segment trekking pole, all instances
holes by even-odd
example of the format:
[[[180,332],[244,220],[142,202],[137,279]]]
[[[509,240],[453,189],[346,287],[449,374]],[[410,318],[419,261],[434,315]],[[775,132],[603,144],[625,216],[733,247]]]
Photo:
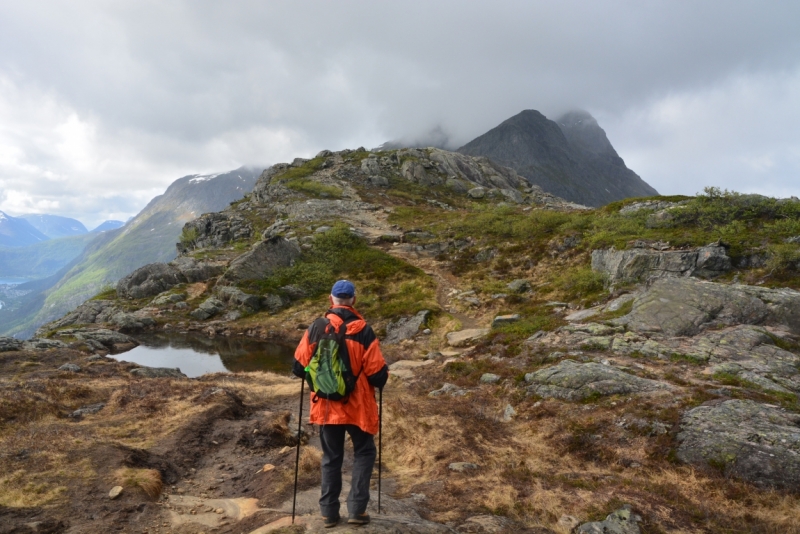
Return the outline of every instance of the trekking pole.
[[[296,501],[298,481],[299,462],[301,439],[302,410],[303,406],[304,389],[305,379],[301,379],[300,403],[298,421],[297,444],[296,460],[294,482],[293,502],[292,511],[292,524],[294,524],[295,519]]]
[[[381,514],[381,492],[382,458],[382,387],[379,390],[379,457],[378,464],[379,462],[378,491],[378,513]]]

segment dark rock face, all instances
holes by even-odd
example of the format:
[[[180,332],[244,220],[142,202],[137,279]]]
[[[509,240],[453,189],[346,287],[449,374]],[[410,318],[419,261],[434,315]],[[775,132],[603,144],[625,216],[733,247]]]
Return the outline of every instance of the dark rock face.
[[[23,342],[24,341],[9,337],[0,337],[0,352],[15,351],[22,350]]]
[[[215,295],[222,301],[228,304],[241,308],[249,312],[255,312],[261,309],[262,305],[262,298],[256,295],[248,294],[237,288],[228,286],[217,286],[214,291]]]
[[[631,282],[644,281],[656,278],[696,276],[702,278],[712,278],[723,274],[731,269],[731,261],[724,247],[711,245],[694,250],[684,251],[656,251],[640,248],[618,251],[613,249],[592,251],[592,269],[609,275],[609,282],[614,283],[620,281]]]
[[[709,327],[729,326],[739,324],[776,326],[800,335],[800,292],[787,289],[771,289],[754,286],[726,285],[700,281],[690,278],[664,278],[654,282],[650,288],[635,299],[631,313],[616,321],[620,324],[626,324],[629,329],[639,332],[658,332],[673,336],[692,336]]]
[[[715,404],[699,406],[684,414],[678,436],[679,445],[677,455],[680,460],[694,465],[709,466],[723,471],[725,475],[738,477],[758,486],[796,491],[800,490],[800,415],[789,413],[775,407],[749,400],[734,399]]]
[[[296,244],[281,237],[275,237],[260,242],[232,262],[219,282],[224,285],[231,285],[244,280],[255,280],[262,279],[270,275],[278,268],[291,266],[296,258],[300,256],[300,249]]]
[[[602,396],[621,394],[638,393],[661,390],[669,390],[670,386],[665,383],[637,377],[612,366],[595,363],[589,363],[581,364],[571,360],[564,360],[557,365],[534,372],[525,375],[525,381],[533,385],[528,387],[528,391],[542,397],[552,397],[572,401],[580,401],[597,395]]]
[[[612,146],[594,118],[586,112],[570,112],[554,122],[537,111],[527,109],[458,149],[461,153],[476,156],[485,156],[502,165],[510,167],[543,190],[571,201],[590,206],[600,206],[616,200],[631,197],[651,196],[659,194],[625,165]]]
[[[86,343],[86,345],[95,350],[106,350],[114,354],[132,349],[140,344],[136,340],[122,333],[111,330],[99,328],[77,328],[60,330],[54,335],[58,337],[73,337]]]
[[[186,278],[178,269],[170,265],[162,263],[153,263],[140,268],[120,280],[117,285],[117,293],[120,298],[131,298],[136,299],[154,296],[166,291],[179,284],[188,282]]]

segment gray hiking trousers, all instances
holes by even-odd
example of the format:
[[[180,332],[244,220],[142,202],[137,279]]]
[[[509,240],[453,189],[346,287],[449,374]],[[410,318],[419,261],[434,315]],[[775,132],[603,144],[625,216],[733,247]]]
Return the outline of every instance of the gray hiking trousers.
[[[355,425],[323,425],[320,431],[321,444],[323,449],[320,509],[322,517],[335,517],[339,515],[340,505],[339,497],[342,489],[342,467],[344,456],[345,432],[350,435],[354,448],[354,459],[351,482],[351,487],[347,500],[348,514],[352,516],[365,513],[370,496],[369,491],[370,480],[377,453],[372,435],[365,432]]]

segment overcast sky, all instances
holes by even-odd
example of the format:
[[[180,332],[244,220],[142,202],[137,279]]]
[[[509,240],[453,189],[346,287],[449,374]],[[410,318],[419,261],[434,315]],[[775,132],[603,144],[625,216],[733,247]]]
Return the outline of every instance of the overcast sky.
[[[457,147],[524,109],[537,109],[552,119],[568,109],[585,109],[594,115],[627,165],[663,194],[694,194],[707,185],[775,196],[800,195],[800,2],[687,1],[411,2],[283,1],[0,1],[0,209],[13,214],[36,212],[74,216],[90,226],[109,218],[126,220],[179,176],[287,161],[326,149],[373,147],[389,139],[414,137],[440,127]]]

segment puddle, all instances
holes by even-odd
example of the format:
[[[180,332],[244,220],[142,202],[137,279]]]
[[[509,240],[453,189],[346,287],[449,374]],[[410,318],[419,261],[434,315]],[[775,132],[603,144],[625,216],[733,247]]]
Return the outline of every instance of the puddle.
[[[228,337],[220,336],[212,339],[201,335],[191,334],[164,333],[136,337],[140,345],[130,351],[112,356],[119,361],[127,361],[150,367],[163,367],[178,368],[189,377],[196,377],[207,373],[224,372],[270,371],[283,374],[290,373],[295,347],[240,337]]]

